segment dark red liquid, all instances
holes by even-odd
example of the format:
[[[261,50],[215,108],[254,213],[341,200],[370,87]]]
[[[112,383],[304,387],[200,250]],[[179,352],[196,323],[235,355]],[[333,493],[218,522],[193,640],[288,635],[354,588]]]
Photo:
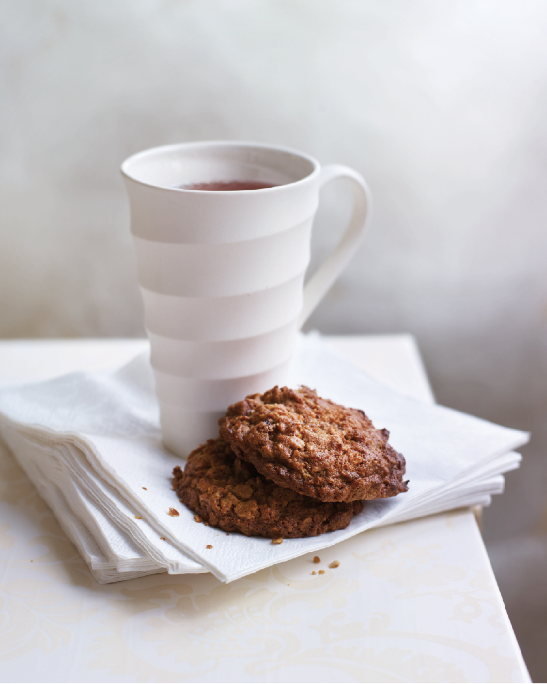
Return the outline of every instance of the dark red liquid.
[[[208,191],[231,191],[256,190],[277,187],[273,184],[270,184],[259,181],[213,181],[215,182],[204,183],[186,184],[175,186],[181,189]]]

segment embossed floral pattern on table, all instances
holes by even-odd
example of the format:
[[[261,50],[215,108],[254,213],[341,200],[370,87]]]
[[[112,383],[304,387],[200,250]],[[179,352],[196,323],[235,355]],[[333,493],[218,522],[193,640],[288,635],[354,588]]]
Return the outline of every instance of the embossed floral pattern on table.
[[[393,628],[392,619],[387,613],[377,612],[357,621],[352,610],[352,597],[366,589],[361,583],[337,576],[337,572],[328,570],[321,576],[302,580],[302,573],[291,574],[289,566],[296,567],[300,559],[225,586],[210,577],[193,578],[191,583],[175,582],[158,584],[157,578],[148,578],[147,587],[121,590],[125,598],[111,602],[113,610],[104,624],[108,631],[95,639],[98,657],[93,665],[129,675],[138,673],[147,679],[199,678],[221,667],[224,672],[232,670],[235,660],[250,679],[280,669],[295,673],[299,667],[318,667],[336,670],[358,681],[397,681],[401,678],[416,681],[465,681],[469,678],[459,664],[458,652],[482,663],[486,681],[508,681],[507,673],[518,663],[490,646],[482,647],[464,640],[437,633],[426,633]],[[457,619],[462,603],[484,600],[490,607],[492,598],[481,598],[476,595],[488,592],[488,588],[470,580],[468,589],[462,590],[457,586],[467,578],[462,568],[438,564],[430,547],[404,546],[399,549],[389,541],[378,551],[353,555],[371,566],[368,570],[377,577],[384,575],[396,586],[406,589],[396,598],[417,599],[424,595],[457,600],[453,613]],[[125,637],[128,626],[138,615],[141,619],[139,649],[130,647]],[[446,646],[450,657],[438,657],[427,645]],[[463,622],[471,618],[463,612]],[[142,615],[148,616],[142,627]]]
[[[356,681],[464,681],[471,680],[510,681],[517,665],[503,633],[506,620],[485,568],[450,562],[448,551],[469,514],[459,514],[372,531],[322,552],[320,565],[305,556],[224,586],[211,575],[180,576],[156,575],[111,585],[97,585],[81,558],[10,454],[0,449],[0,555],[2,559],[0,589],[0,659],[20,668],[30,654],[40,654],[42,666],[63,675],[72,649],[80,647],[79,670],[85,680],[195,681],[225,680],[228,672],[232,681],[295,680],[312,671],[327,680]],[[411,612],[424,611],[436,616],[430,630],[415,629]],[[481,625],[481,643],[463,637],[465,630],[453,628],[457,625]],[[446,532],[444,545],[430,543],[431,537],[439,539],[439,524]],[[411,611],[399,611],[398,605],[413,606]],[[331,561],[340,560],[340,567],[329,569]],[[320,569],[326,571],[321,575],[310,574]]]
[[[43,653],[49,653],[70,643],[72,639],[71,625],[83,622],[98,612],[98,608],[83,608],[82,604],[67,599],[63,592],[63,586],[92,587],[95,583],[86,565],[20,467],[4,447],[0,444],[0,502],[10,507],[19,528],[24,517],[28,518],[33,527],[38,523],[42,533],[27,539],[15,532],[15,524],[0,522],[0,544],[2,580],[8,575],[15,578],[0,582],[0,656],[2,660],[19,657],[37,649]],[[5,557],[6,550],[10,556]]]
[[[387,539],[379,551],[364,554],[353,553],[354,557],[366,563],[368,568],[376,577],[394,583],[397,587],[407,589],[395,597],[399,599],[410,599],[425,596],[436,596],[449,600],[460,598],[459,602],[452,606],[454,614],[447,619],[458,620],[468,623],[481,616],[485,605],[490,607],[489,623],[498,629],[500,635],[507,631],[505,626],[500,621],[501,611],[493,593],[493,585],[486,570],[478,571],[472,578],[468,578],[468,574],[464,568],[457,566],[450,566],[439,563],[440,556],[434,553],[435,548],[441,550],[442,546],[436,544],[421,548],[412,544],[405,544],[398,547]]]

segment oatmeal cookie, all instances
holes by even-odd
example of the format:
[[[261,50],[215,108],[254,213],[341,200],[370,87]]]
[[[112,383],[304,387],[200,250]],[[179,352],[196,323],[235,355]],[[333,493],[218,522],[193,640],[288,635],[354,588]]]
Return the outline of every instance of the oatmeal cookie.
[[[197,514],[196,518],[227,532],[241,532],[248,536],[261,536],[275,538],[309,537],[347,527],[352,517],[363,510],[364,502],[358,501],[350,503],[324,503],[278,486],[262,477],[252,465],[237,458],[226,441],[218,438],[202,445],[189,455],[184,471],[178,466],[173,470],[175,488],[180,500],[189,508]]]
[[[252,463],[261,474],[281,487],[324,501],[335,502],[375,499],[391,497],[408,490],[407,483],[402,480],[405,470],[405,458],[388,444],[389,432],[385,429],[376,429],[363,411],[344,407],[333,402],[319,397],[315,391],[306,387],[296,390],[276,387],[263,394],[250,395],[244,400],[230,406],[225,417],[219,421],[221,437],[229,442],[233,450],[242,460]]]

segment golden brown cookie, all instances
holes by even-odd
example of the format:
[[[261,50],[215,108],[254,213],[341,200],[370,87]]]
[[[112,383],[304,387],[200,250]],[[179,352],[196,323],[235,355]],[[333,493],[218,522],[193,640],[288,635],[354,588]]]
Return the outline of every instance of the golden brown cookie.
[[[225,417],[219,421],[221,437],[229,442],[234,452],[243,460],[252,463],[261,474],[281,487],[324,501],[335,502],[392,497],[408,489],[402,478],[405,472],[405,458],[388,444],[389,431],[375,429],[370,419],[360,410],[348,408],[319,397],[315,391],[306,387],[296,390],[277,386],[262,395],[256,394],[230,406]]]
[[[180,500],[207,524],[229,532],[241,532],[248,536],[260,536],[276,538],[310,537],[347,527],[352,517],[363,510],[364,502],[342,503],[325,503],[278,486],[259,475],[253,466],[237,458],[226,441],[219,439],[209,440],[189,455],[184,471],[178,466],[173,471],[175,488]]]

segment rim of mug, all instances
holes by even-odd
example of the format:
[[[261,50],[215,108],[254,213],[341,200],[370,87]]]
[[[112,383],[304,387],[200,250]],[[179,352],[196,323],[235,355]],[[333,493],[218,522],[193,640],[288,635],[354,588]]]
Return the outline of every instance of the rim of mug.
[[[127,166],[143,157],[150,156],[156,153],[173,151],[184,148],[201,147],[249,147],[288,153],[306,160],[311,163],[313,169],[310,174],[298,180],[267,188],[238,190],[237,193],[268,193],[280,191],[284,188],[306,183],[318,176],[320,172],[320,164],[315,158],[292,148],[284,146],[244,141],[232,141],[220,140],[218,141],[200,141],[157,146],[138,152],[125,159],[121,165],[120,170],[123,176],[134,182],[144,186],[166,190],[194,194],[198,193],[233,195],[234,190],[200,190],[161,185],[147,182],[137,178],[128,171]]]

